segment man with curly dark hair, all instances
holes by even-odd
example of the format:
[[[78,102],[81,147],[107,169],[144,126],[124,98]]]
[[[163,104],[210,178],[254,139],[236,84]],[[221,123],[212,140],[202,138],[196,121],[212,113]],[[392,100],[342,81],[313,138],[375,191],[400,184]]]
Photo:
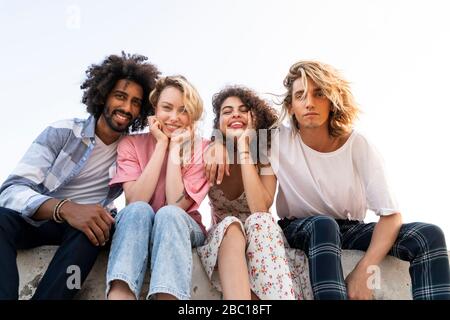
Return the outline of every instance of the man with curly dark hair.
[[[148,95],[155,85],[159,72],[155,66],[147,62],[145,56],[124,54],[120,55],[110,55],[100,64],[90,66],[86,72],[87,78],[81,86],[84,91],[82,101],[87,107],[87,112],[91,115],[86,119],[73,119],[60,121],[50,125],[37,137],[16,168],[3,184],[0,189],[0,299],[18,299],[19,278],[16,260],[17,250],[46,245],[60,245],[36,290],[33,299],[71,299],[77,293],[92,267],[102,246],[109,240],[114,211],[113,202],[122,192],[121,187],[109,188],[108,183],[115,171],[116,149],[120,137],[130,131],[141,129],[147,124],[147,116],[153,112],[148,100]]]

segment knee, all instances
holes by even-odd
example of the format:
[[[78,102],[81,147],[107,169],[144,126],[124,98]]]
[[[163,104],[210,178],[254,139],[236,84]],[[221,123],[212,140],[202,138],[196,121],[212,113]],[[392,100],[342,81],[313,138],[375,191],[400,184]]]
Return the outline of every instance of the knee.
[[[138,201],[127,205],[121,212],[125,210],[128,212],[132,212],[138,214],[144,212],[146,213],[151,212],[153,215],[154,213],[154,212],[152,208],[149,204],[149,203],[142,201]]]
[[[264,230],[269,231],[273,230],[273,229],[278,227],[277,223],[274,220],[271,214],[269,213],[254,213],[247,218],[244,225],[246,231],[249,232],[255,232],[253,231],[259,232]]]
[[[274,220],[271,214],[270,213],[260,212],[259,212],[251,214],[247,219],[246,218],[245,225],[251,226],[257,224],[275,224]]]
[[[330,241],[334,242],[338,240],[339,231],[339,227],[337,223],[334,218],[326,216],[316,216],[311,219],[308,230],[312,234],[319,235],[325,241],[330,242]]]
[[[243,239],[245,239],[243,231],[241,225],[237,222],[233,222],[227,227],[224,234],[224,238]]]
[[[326,216],[318,216],[311,219],[311,227],[315,230],[319,232],[335,233],[339,231],[339,227],[337,223],[334,218]]]
[[[10,213],[9,212],[5,210],[1,210],[0,213],[0,232],[8,228],[11,223]],[[1,209],[3,209],[2,207]]]
[[[438,226],[433,224],[429,224],[427,225],[428,231],[428,233],[431,234],[432,242],[445,246],[445,236],[443,230]]]
[[[125,222],[130,223],[135,223],[141,225],[152,223],[154,219],[155,214],[151,206],[147,203],[142,201],[138,201],[130,204],[120,211],[116,219],[121,223]]]
[[[5,208],[0,208],[0,234],[4,234],[4,235],[8,234],[10,235],[14,233],[18,232],[21,220],[23,220],[19,213]]]
[[[182,209],[176,206],[172,205],[168,205],[163,207],[156,213],[155,218],[155,225],[163,225],[171,227],[181,227],[185,225],[187,226],[186,219],[186,212]]]
[[[243,231],[240,223],[238,222],[232,222],[226,229],[223,236],[222,243],[220,244],[220,248],[223,249],[223,245],[231,246],[237,248],[241,248],[245,249],[246,243],[246,238],[244,235],[244,231]]]
[[[425,251],[427,247],[428,250],[439,249],[446,249],[445,237],[444,233],[441,228],[436,225],[432,224],[424,223],[418,223],[416,226],[415,231],[410,234],[415,237],[417,242],[421,244],[426,244],[426,246],[421,245],[418,247]]]
[[[94,245],[83,232],[69,225],[69,229],[67,232],[67,239],[66,241],[70,243],[69,245],[71,253],[70,252],[71,259],[78,260],[87,260],[91,259],[99,254],[100,250],[102,247]],[[61,250],[61,246],[60,248],[57,250]]]

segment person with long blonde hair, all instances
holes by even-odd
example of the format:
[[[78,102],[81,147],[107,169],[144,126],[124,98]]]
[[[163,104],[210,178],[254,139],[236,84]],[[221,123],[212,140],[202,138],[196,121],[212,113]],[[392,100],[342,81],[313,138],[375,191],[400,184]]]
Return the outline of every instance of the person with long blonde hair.
[[[423,223],[402,224],[401,214],[390,187],[381,157],[372,144],[360,133],[352,128],[359,110],[351,92],[349,82],[332,66],[314,61],[300,61],[292,65],[284,81],[284,85],[287,91],[284,97],[281,121],[288,116],[290,125],[281,125],[278,134],[272,143],[272,149],[278,149],[270,155],[270,161],[279,183],[279,192],[277,198],[277,213],[282,218],[279,222],[291,247],[303,250],[308,257],[311,283],[315,299],[373,299],[373,288],[369,285],[372,272],[388,254],[410,262],[410,272],[412,283],[412,295],[414,299],[450,299],[450,276],[448,254],[442,229],[434,225]],[[341,249],[352,249],[366,251],[365,255],[344,280],[341,262]],[[380,217],[377,223],[364,223],[367,209],[372,211]]]
[[[147,298],[153,297],[157,299],[189,299],[191,294],[192,270],[192,248],[203,244],[206,231],[202,223],[198,208],[208,192],[208,185],[203,168],[202,159],[203,149],[209,143],[195,135],[195,127],[203,112],[203,103],[196,89],[183,76],[172,76],[159,79],[149,97],[154,113],[149,119],[149,132],[126,137],[118,144],[117,173],[109,184],[114,185],[121,184],[124,190],[127,206],[118,213],[108,262],[106,295],[108,299],[139,299],[149,259],[151,274],[150,286]]]

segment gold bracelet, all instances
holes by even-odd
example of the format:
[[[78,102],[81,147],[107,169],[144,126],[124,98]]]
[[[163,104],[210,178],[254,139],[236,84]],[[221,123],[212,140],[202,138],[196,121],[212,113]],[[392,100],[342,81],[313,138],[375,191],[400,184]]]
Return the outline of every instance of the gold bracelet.
[[[61,217],[61,213],[60,212],[62,208],[65,203],[71,201],[70,199],[66,199],[62,201],[57,209],[56,214],[56,215],[59,220],[64,222],[65,220],[65,219]]]
[[[53,220],[58,223],[62,223],[64,221],[62,221],[57,217],[56,213],[56,209],[58,206],[60,202],[54,207],[54,208],[53,212],[52,217]]]
[[[60,215],[60,210],[62,206],[63,205],[67,202],[71,200],[69,199],[62,199],[64,200],[60,200],[56,206],[54,207],[53,214],[52,216],[54,221],[58,223],[62,223],[65,221]]]

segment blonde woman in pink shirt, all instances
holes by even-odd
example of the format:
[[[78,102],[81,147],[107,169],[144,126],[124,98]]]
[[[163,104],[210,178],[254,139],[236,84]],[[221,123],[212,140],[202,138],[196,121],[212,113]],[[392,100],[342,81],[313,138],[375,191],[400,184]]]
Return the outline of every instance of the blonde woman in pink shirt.
[[[117,173],[110,185],[121,184],[124,190],[127,206],[118,213],[108,262],[106,295],[108,299],[138,299],[150,257],[151,280],[147,298],[166,299],[189,299],[191,290],[192,248],[203,244],[206,232],[197,209],[209,190],[202,163],[202,153],[208,142],[195,136],[195,125],[203,111],[202,101],[197,91],[184,77],[174,76],[159,79],[150,95],[150,101],[154,109],[154,115],[149,118],[149,133],[128,136],[122,139],[118,146]]]

